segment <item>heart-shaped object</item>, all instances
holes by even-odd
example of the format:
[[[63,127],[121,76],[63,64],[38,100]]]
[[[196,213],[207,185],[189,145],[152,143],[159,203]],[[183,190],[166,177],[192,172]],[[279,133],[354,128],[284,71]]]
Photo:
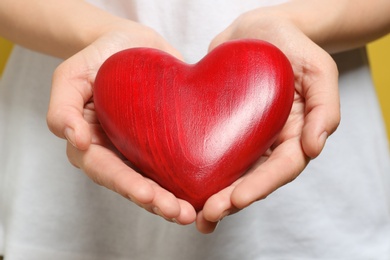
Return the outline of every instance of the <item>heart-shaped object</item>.
[[[136,48],[125,50],[113,55],[103,64],[98,72],[94,86],[94,102],[98,118],[104,130],[114,145],[141,173],[155,181],[178,197],[189,202],[199,211],[209,197],[231,184],[246,172],[273,143],[286,122],[292,106],[294,91],[294,77],[290,63],[283,53],[273,45],[260,40],[236,40],[221,44],[196,64],[187,64],[162,51],[148,48]]]

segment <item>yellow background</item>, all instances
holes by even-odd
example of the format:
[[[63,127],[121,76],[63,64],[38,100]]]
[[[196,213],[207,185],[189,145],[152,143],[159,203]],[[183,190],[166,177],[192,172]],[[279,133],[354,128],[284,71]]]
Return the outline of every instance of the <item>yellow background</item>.
[[[9,53],[12,47],[12,44],[9,42],[1,38],[0,39],[0,77],[1,75],[3,70],[6,63],[6,61],[9,55]]]
[[[374,82],[377,88],[379,98],[385,119],[387,127],[387,131],[390,141],[390,33],[389,35],[378,40],[368,45],[368,52],[372,70],[373,74]],[[0,77],[6,62],[6,61],[12,48],[12,44],[4,39],[0,38]]]
[[[386,36],[368,45],[368,52],[372,70],[374,82],[377,89],[378,95],[381,105],[387,128],[387,132],[390,141],[390,33]]]

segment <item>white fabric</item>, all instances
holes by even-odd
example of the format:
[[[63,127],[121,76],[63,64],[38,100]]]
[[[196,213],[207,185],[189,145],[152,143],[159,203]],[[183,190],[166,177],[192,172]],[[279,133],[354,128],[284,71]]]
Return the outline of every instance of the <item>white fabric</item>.
[[[51,134],[47,128],[45,119],[51,83],[51,75],[59,60],[16,47],[13,52],[0,84],[0,253],[5,254],[7,260],[49,260],[190,259],[298,259],[346,260],[390,259],[389,175],[390,169],[388,146],[380,112],[371,80],[364,52],[358,50],[338,55],[336,59],[340,69],[340,87],[342,110],[342,122],[338,130],[329,140],[321,156],[313,161],[298,179],[282,188],[263,201],[257,203],[237,214],[224,219],[213,235],[200,235],[193,225],[183,227],[168,223],[148,213],[112,192],[96,185],[68,163],[65,153],[65,143]],[[177,0],[107,1],[92,1],[98,6],[122,16],[137,20],[154,28],[183,53],[188,62],[195,62],[205,54],[210,40],[227,26],[241,13],[257,6],[269,4],[276,1],[181,1]]]

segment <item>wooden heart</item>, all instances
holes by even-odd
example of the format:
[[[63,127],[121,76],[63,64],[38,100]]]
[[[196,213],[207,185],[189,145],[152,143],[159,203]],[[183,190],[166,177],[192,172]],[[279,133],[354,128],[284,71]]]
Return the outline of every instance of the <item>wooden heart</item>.
[[[199,211],[209,197],[232,183],[245,173],[272,144],[284,125],[291,110],[294,93],[294,77],[290,63],[281,51],[271,44],[257,40],[237,40],[225,43],[216,48],[196,64],[187,64],[159,50],[147,48],[135,48],[122,51],[109,58],[101,67],[97,75],[94,87],[94,102],[99,121],[113,144],[141,173],[155,181],[178,197],[191,203]]]

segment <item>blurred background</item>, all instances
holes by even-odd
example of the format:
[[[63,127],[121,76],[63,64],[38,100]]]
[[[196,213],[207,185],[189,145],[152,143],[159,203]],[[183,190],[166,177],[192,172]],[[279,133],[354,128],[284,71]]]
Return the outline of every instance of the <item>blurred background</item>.
[[[390,34],[368,45],[368,52],[372,70],[374,83],[376,87],[378,94],[381,106],[386,123],[388,136],[390,141]],[[5,66],[11,50],[12,50],[12,43],[0,38],[0,77]]]

